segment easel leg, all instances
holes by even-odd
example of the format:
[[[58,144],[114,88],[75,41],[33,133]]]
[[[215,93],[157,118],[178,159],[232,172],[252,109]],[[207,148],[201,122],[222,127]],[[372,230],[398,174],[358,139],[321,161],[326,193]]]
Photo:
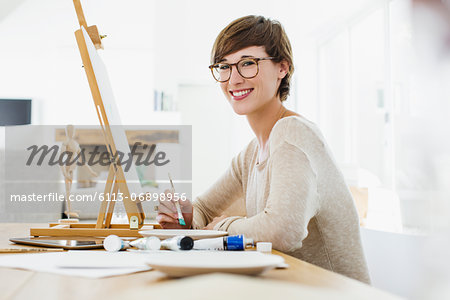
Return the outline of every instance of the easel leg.
[[[106,216],[105,225],[106,228],[109,228],[111,223],[112,216],[114,211],[115,204],[118,199],[117,200],[118,192],[118,187],[117,180],[114,184],[112,193],[111,198],[114,199],[110,201],[108,209]]]
[[[101,205],[98,216],[96,225],[96,229],[105,228],[104,222],[107,209],[110,204],[110,199],[105,199],[105,197],[108,198],[112,198],[111,196],[111,192],[112,186],[115,181],[115,175],[113,166],[111,165],[109,169],[108,175],[105,187],[104,194],[104,198],[101,204]]]

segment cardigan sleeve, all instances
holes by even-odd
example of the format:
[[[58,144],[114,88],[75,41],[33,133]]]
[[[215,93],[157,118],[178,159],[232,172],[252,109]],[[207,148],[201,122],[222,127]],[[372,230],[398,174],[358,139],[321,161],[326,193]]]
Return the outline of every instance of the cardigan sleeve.
[[[264,210],[250,218],[232,217],[225,219],[216,225],[215,229],[228,231],[229,235],[244,234],[248,237],[253,238],[255,242],[260,241],[272,242],[274,248],[284,252],[301,247],[302,242],[308,234],[307,227],[310,220],[315,214],[318,209],[317,179],[307,155],[300,148],[285,141],[272,154],[270,165],[270,192]]]
[[[226,209],[236,201],[243,198],[243,184],[242,180],[243,176],[244,160],[248,148],[233,158],[230,166],[226,172],[203,194],[195,199],[193,203],[194,214],[192,227],[195,229],[201,229],[211,222],[213,218],[221,215],[225,209]]]

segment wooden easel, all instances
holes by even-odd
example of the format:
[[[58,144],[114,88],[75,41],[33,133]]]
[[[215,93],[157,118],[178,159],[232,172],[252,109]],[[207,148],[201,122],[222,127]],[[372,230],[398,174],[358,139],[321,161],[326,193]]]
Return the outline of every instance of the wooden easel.
[[[142,203],[138,199],[132,200],[130,194],[124,172],[119,160],[116,147],[108,119],[88,51],[83,33],[82,28],[86,30],[96,49],[103,49],[101,38],[98,32],[97,26],[87,26],[80,0],[73,0],[78,19],[81,28],[75,32],[76,39],[93,98],[99,120],[105,139],[105,144],[112,160],[110,166],[105,188],[104,195],[110,195],[110,201],[102,201],[96,224],[86,224],[82,223],[72,224],[49,223],[49,228],[30,228],[30,236],[106,236],[112,234],[127,237],[141,237],[137,229],[145,229],[144,223],[145,215],[142,207]],[[111,220],[115,204],[119,190],[128,218],[129,224],[111,224]],[[155,228],[160,228],[159,224],[151,224]]]

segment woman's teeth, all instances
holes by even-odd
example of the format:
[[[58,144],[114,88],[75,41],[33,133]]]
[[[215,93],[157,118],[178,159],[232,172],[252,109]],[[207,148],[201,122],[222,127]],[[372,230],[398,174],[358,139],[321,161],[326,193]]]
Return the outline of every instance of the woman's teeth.
[[[239,97],[249,93],[250,91],[251,93],[251,89],[247,89],[249,90],[238,91],[240,92],[233,92],[233,96]]]

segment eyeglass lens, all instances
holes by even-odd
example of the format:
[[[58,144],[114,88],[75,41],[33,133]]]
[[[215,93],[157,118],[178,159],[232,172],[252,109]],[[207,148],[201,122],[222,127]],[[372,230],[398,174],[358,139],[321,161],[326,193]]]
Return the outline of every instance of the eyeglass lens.
[[[251,78],[256,76],[258,72],[258,65],[256,61],[251,59],[245,59],[238,62],[236,66],[237,66],[237,70],[242,77],[247,78]],[[232,68],[230,64],[223,63],[219,63],[213,67],[213,74],[216,80],[223,82],[229,80],[230,76],[231,76]]]

